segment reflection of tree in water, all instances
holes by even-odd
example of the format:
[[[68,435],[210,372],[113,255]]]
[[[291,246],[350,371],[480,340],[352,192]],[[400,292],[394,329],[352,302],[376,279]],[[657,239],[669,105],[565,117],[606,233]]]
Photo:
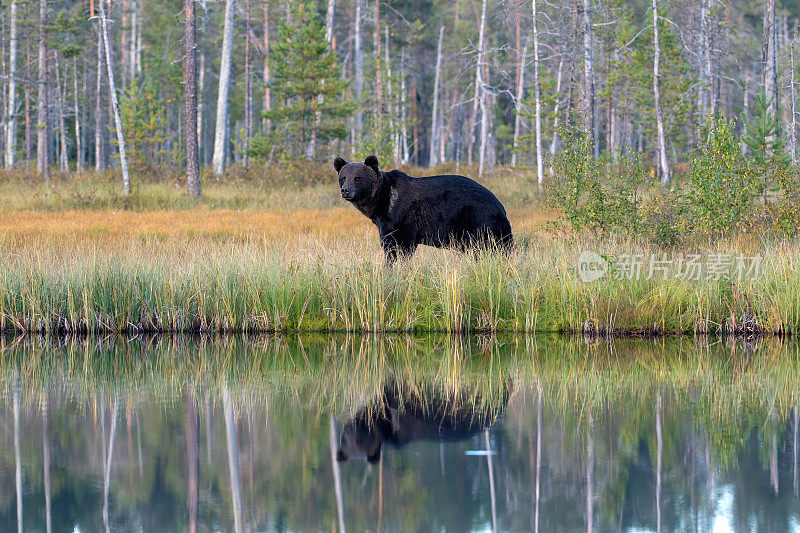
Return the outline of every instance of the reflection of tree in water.
[[[582,530],[591,512],[594,529],[658,528],[664,529],[711,530],[715,514],[729,506],[731,526],[783,531],[799,514],[796,490],[797,425],[795,404],[800,367],[796,346],[766,342],[756,348],[722,342],[703,346],[684,340],[585,344],[563,339],[405,339],[294,340],[273,338],[267,341],[135,340],[122,344],[106,340],[48,344],[39,340],[0,347],[0,373],[7,407],[0,414],[5,444],[0,453],[0,483],[11,488],[20,464],[24,529],[46,530],[46,494],[49,488],[54,531],[67,523],[88,531],[102,529],[103,489],[107,487],[110,528],[186,529],[194,515],[198,530],[235,530],[234,491],[239,493],[242,530],[329,530],[339,523],[331,449],[331,410],[343,421],[381,421],[380,463],[351,460],[340,469],[341,521],[351,531],[404,528],[465,530],[492,528],[494,511],[498,530]],[[0,531],[17,528],[16,490],[0,491]],[[465,451],[491,449],[493,479],[489,479],[486,456],[467,456]],[[241,479],[233,484],[228,458],[235,454]],[[14,410],[14,376],[19,375],[18,409]],[[502,414],[503,424],[493,426],[487,438],[482,431]],[[516,391],[510,398],[506,385],[512,376]],[[446,428],[464,440],[446,439]],[[14,432],[14,411],[19,415],[18,431]],[[190,513],[195,489],[197,510]]]

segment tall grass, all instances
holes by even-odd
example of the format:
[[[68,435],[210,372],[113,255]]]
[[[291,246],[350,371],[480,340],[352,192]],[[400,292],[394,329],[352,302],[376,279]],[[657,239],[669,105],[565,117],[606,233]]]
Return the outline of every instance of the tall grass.
[[[336,238],[296,235],[293,240],[221,239],[198,237],[151,238],[103,241],[73,239],[12,242],[0,246],[0,328],[4,331],[49,333],[234,332],[291,332],[295,331],[402,332],[442,331],[457,333],[514,331],[537,332],[584,332],[592,334],[734,333],[739,332],[793,334],[800,319],[800,280],[796,271],[800,246],[785,244],[767,245],[761,279],[691,281],[652,279],[616,280],[612,275],[591,283],[582,283],[576,272],[579,253],[593,244],[573,239],[551,238],[520,245],[510,257],[425,249],[408,261],[387,267],[369,229],[356,228],[353,236]],[[650,252],[633,242],[606,242],[602,251],[613,254]],[[709,245],[708,253],[739,253],[742,247],[731,242]]]

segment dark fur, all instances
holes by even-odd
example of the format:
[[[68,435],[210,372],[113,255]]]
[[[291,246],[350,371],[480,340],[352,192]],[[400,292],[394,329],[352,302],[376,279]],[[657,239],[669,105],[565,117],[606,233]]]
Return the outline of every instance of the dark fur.
[[[418,440],[463,440],[494,424],[500,417],[510,395],[512,387],[510,381],[506,384],[502,405],[494,409],[487,406],[478,407],[479,400],[459,404],[455,397],[431,391],[423,391],[421,396],[400,397],[398,386],[392,382],[384,386],[384,391],[372,404],[360,409],[353,419],[344,426],[336,456],[338,461],[345,461],[352,458],[364,458],[373,463],[379,460],[383,444],[388,443],[397,448]]]
[[[506,251],[513,246],[513,235],[504,207],[488,189],[465,176],[449,175],[413,178],[398,170],[381,171],[376,157],[372,154],[362,163],[350,163],[337,156],[333,164],[337,172],[342,197],[350,202],[377,226],[382,245],[388,261],[393,261],[398,255],[410,257],[418,245],[423,244],[443,248],[465,249],[478,245],[486,245]]]

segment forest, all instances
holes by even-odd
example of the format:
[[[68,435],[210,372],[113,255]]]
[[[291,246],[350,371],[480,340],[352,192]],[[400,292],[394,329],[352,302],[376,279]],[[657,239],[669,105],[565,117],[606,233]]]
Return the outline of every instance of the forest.
[[[653,0],[544,2],[540,0],[375,1],[235,0],[224,1],[122,0],[107,2],[11,1],[4,4],[0,29],[3,123],[2,147],[5,170],[19,170],[29,182],[49,179],[52,172],[114,171],[127,196],[131,180],[184,179],[193,195],[200,195],[199,170],[208,168],[218,180],[227,171],[286,160],[329,161],[333,155],[377,154],[385,165],[475,164],[480,175],[502,165],[535,172],[540,183],[555,171],[552,160],[570,131],[582,126],[592,140],[592,157],[615,161],[624,153],[642,154],[645,166],[665,184],[686,174],[689,160],[709,115],[732,118],[735,133],[744,137],[750,117],[758,118],[757,100],[763,87],[774,127],[764,139],[781,139],[781,149],[794,163],[797,159],[795,58],[799,9],[788,1]]]

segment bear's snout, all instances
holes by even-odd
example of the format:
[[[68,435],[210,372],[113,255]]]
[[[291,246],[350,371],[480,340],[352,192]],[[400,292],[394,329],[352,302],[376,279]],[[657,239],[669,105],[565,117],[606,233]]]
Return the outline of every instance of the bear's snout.
[[[353,195],[353,194],[352,190],[346,187],[342,187],[341,190],[341,196],[342,198],[347,200],[352,199]]]

